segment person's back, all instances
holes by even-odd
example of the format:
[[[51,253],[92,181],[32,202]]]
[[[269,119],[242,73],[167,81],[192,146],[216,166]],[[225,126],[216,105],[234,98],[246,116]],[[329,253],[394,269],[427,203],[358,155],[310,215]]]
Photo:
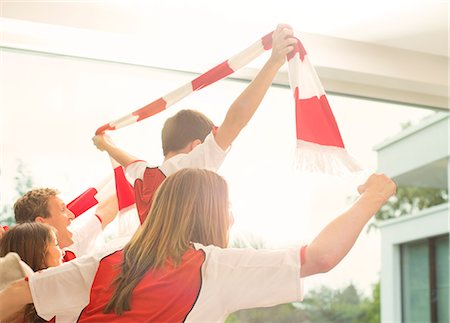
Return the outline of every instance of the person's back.
[[[302,296],[300,273],[301,259],[298,248],[282,251],[227,248],[229,228],[233,221],[229,209],[227,183],[218,175],[207,170],[184,169],[167,178],[159,190],[149,215],[140,229],[124,249],[107,256],[100,261],[91,289],[89,303],[80,316],[80,322],[125,321],[172,322],[223,321],[229,313],[247,306],[254,307],[300,300]],[[281,290],[273,294],[274,288]]]
[[[146,162],[141,160],[134,160],[128,163],[125,168],[128,178],[131,182],[135,191],[135,197],[137,209],[141,224],[143,223],[150,209],[154,194],[165,178],[179,170],[185,168],[194,168],[209,169],[215,171],[220,167],[225,158],[226,153],[216,142],[214,138],[214,126],[211,120],[201,113],[194,110],[181,110],[173,116],[167,119],[162,130],[162,145],[164,157],[164,161],[159,167],[153,167]]]
[[[129,311],[125,311],[121,316],[114,313],[103,313],[114,292],[113,282],[120,273],[120,267],[123,257],[123,251],[119,251],[102,259],[98,268],[91,291],[91,302],[83,311],[78,322],[114,322],[118,321],[161,322],[183,322],[193,307],[200,291],[202,281],[201,274],[201,268],[205,257],[204,252],[190,248],[183,256],[179,266],[175,266],[172,261],[167,261],[164,268],[148,271],[142,278],[134,289]]]

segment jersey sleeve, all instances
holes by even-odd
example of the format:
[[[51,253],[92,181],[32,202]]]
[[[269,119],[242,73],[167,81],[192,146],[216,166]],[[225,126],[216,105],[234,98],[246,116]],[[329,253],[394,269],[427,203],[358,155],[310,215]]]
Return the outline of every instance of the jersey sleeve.
[[[96,256],[84,256],[63,264],[60,266],[47,269],[29,276],[29,284],[35,308],[39,316],[48,321],[56,316],[56,321],[71,321],[75,321],[85,306],[89,303],[90,289],[98,267],[99,261]]]
[[[107,244],[96,250],[92,254],[74,259],[57,267],[54,267],[29,275],[29,283],[34,305],[39,316],[48,321],[56,316],[56,323],[61,322],[76,322],[81,312],[88,304],[90,300],[90,291],[101,259],[106,256],[113,253],[118,250],[122,249],[128,242],[130,238],[124,237],[111,240]]]
[[[66,248],[64,248],[74,253],[78,257],[89,254],[94,248],[97,239],[102,232],[102,225],[98,217],[92,214],[85,214],[73,220],[68,229],[73,233],[72,239],[74,243]]]
[[[246,248],[233,248],[223,249],[213,246],[203,247],[206,254],[206,260],[202,268],[203,285],[197,304],[203,308],[199,311],[214,313],[213,312],[228,314],[241,309],[272,306],[279,304],[303,300],[303,287],[300,275],[300,253],[298,248],[281,250],[258,250]],[[195,321],[195,310],[188,319]],[[214,298],[215,302],[208,302],[207,298]],[[214,308],[221,305],[220,309]]]
[[[212,131],[205,139],[203,143],[196,146],[193,150],[186,154],[179,154],[163,163],[160,168],[166,176],[168,176],[181,169],[188,168],[192,168],[207,169],[213,171],[217,171],[222,164],[229,150],[224,151],[216,142]]]
[[[134,186],[134,184],[137,179],[141,179],[142,180],[144,176],[144,173],[147,167],[152,167],[146,162],[141,160],[137,160],[125,166],[125,174],[127,179],[130,183],[130,184]]]

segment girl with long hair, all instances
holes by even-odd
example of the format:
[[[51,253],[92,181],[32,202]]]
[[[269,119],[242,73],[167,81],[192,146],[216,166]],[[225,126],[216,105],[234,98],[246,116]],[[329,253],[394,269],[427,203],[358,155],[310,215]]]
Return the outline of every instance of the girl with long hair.
[[[90,304],[86,307],[79,318],[79,322],[134,320],[151,322],[224,321],[228,314],[239,309],[266,306],[301,300],[302,294],[301,275],[306,276],[311,269],[318,272],[328,270],[334,261],[327,255],[335,246],[315,256],[317,245],[313,242],[304,255],[304,267],[301,266],[301,252],[299,248],[287,250],[228,249],[228,235],[232,219],[229,209],[228,192],[226,181],[215,173],[204,170],[185,169],[170,177],[161,186],[147,220],[123,250],[101,260],[91,291]],[[388,185],[390,193],[394,185]]]
[[[64,254],[59,247],[56,237],[56,233],[54,229],[48,225],[35,222],[30,223],[23,223],[15,226],[5,232],[0,239],[0,257],[6,256],[9,252],[14,252],[35,272],[51,267],[55,267],[61,265]],[[13,322],[47,322],[38,316],[34,308],[34,304],[28,304],[17,312],[5,320]]]

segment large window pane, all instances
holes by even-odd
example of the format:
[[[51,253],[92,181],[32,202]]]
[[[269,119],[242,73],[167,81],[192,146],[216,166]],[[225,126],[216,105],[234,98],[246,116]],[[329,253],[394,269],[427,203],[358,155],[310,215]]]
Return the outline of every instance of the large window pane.
[[[430,310],[429,273],[428,250],[428,243],[425,239],[420,241],[406,244],[402,246],[402,276],[403,320],[405,322],[411,323],[415,322],[420,323],[425,323],[430,322]]]
[[[436,239],[435,244],[436,252],[435,250],[436,262],[436,278],[437,300],[437,317],[439,323],[449,322],[449,265],[449,240],[448,236],[444,236]]]
[[[15,183],[17,160],[21,160],[32,175],[34,186],[58,188],[62,192],[61,197],[66,203],[88,188],[100,182],[112,172],[108,158],[96,150],[91,141],[94,131],[103,124],[129,113],[191,80],[196,75],[155,69],[145,67],[31,52],[3,49],[0,79],[2,94],[0,98],[0,205],[12,205],[16,198]],[[367,179],[367,172],[352,180],[317,176],[297,175],[293,168],[296,141],[295,128],[295,112],[290,88],[272,87],[268,92],[255,116],[234,144],[220,172],[228,180],[235,219],[232,235],[268,247],[297,246],[311,241],[323,226],[348,207],[349,197],[355,194],[357,186]],[[348,151],[369,170],[377,169],[377,156],[372,147],[400,131],[403,124],[416,123],[434,111],[390,103],[367,100],[329,94],[328,99],[331,105]],[[133,126],[112,133],[113,140],[121,147],[154,165],[159,165],[162,159],[160,132],[165,119],[183,108],[193,108],[208,115],[216,124],[220,125],[228,108],[246,85],[243,81],[224,80],[183,100],[168,110]],[[351,281],[362,288],[368,296],[379,277],[380,265],[379,233],[373,229],[370,235],[362,234],[351,255],[328,274],[309,279],[306,289],[321,285],[339,287]],[[115,230],[113,224],[107,231]]]

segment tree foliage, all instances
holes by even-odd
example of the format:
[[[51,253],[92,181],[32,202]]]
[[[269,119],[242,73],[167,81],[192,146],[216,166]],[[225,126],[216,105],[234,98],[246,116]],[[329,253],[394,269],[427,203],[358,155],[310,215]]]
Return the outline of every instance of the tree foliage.
[[[280,323],[307,322],[307,318],[304,312],[293,306],[293,304],[283,304],[277,306],[266,308],[259,308],[239,311],[232,314],[227,318],[226,323],[264,323],[269,322]]]
[[[362,307],[363,310],[360,319],[361,322],[372,323],[377,323],[381,322],[381,317],[380,310],[381,312],[380,301],[380,281],[373,286],[371,299],[366,299],[363,304]]]
[[[376,220],[384,220],[398,217],[400,216],[412,214],[424,209],[447,202],[448,200],[448,194],[447,190],[436,188],[428,188],[408,186],[399,186],[396,195],[390,199],[387,203],[383,205],[376,215]]]
[[[435,188],[429,188],[409,186],[399,186],[397,189],[396,195],[390,198],[387,203],[385,203],[375,215],[375,219],[370,222],[367,228],[367,231],[377,227],[375,220],[376,221],[382,221],[409,215],[414,214],[421,210],[437,205],[448,202],[448,191],[443,189]]]
[[[259,236],[246,234],[247,235],[241,235],[234,238],[230,243],[230,247],[235,248],[245,248],[262,249],[266,247],[266,243],[264,239],[260,237]]]
[[[364,305],[366,302],[352,283],[350,285],[343,289],[333,290],[326,287],[322,287],[318,290],[312,291],[308,297],[303,301],[303,307],[307,315],[309,322],[351,323],[352,322],[364,322],[360,319],[363,315]]]
[[[21,160],[18,160],[16,170],[16,176],[14,177],[15,185],[15,193],[14,201],[18,198],[23,195],[33,187],[33,180],[31,175],[29,171]],[[14,215],[12,206],[14,202],[9,203],[6,203],[1,207],[0,212],[0,225],[6,225],[10,226],[16,223],[15,222]]]
[[[286,322],[323,323],[380,323],[380,284],[378,283],[373,286],[372,297],[364,297],[352,283],[343,289],[333,289],[323,286],[315,290],[308,292],[303,302],[299,303],[278,305],[274,307],[243,310],[231,314],[226,321],[226,323],[250,323],[271,322],[282,323]]]

